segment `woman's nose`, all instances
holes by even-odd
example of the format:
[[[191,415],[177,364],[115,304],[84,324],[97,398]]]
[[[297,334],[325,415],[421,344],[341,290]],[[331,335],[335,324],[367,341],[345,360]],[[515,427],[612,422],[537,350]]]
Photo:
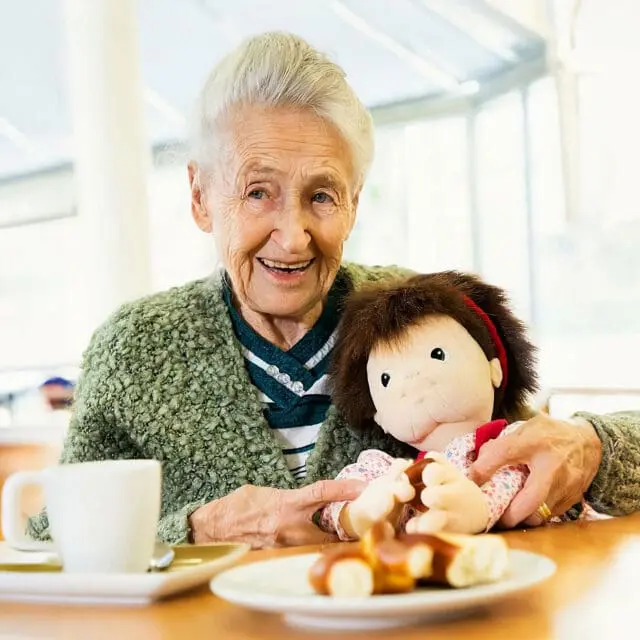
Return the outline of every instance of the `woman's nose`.
[[[272,235],[275,241],[288,253],[292,255],[301,255],[306,253],[311,240],[311,236],[309,232],[307,216],[299,207],[287,207],[287,210],[281,213],[276,227]]]

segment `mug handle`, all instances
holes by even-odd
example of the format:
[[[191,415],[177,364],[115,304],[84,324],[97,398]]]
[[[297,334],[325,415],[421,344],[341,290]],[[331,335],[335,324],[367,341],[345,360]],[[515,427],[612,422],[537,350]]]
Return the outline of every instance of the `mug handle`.
[[[12,548],[23,551],[45,550],[50,551],[54,550],[54,546],[51,542],[37,541],[32,540],[26,536],[23,520],[20,507],[23,487],[31,485],[43,485],[43,471],[20,471],[11,475],[6,479],[2,491],[2,527],[4,538]]]

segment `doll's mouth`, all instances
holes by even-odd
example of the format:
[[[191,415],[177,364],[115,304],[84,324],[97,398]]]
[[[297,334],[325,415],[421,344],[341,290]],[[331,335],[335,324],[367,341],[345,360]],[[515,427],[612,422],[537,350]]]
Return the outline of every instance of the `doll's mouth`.
[[[423,443],[426,437],[427,436],[423,436],[414,440],[408,441],[407,440],[407,444],[415,448],[419,448],[422,443]]]
[[[426,442],[441,423],[434,421],[410,429],[413,436],[413,440],[406,440],[407,444],[413,448],[420,449],[424,448]]]

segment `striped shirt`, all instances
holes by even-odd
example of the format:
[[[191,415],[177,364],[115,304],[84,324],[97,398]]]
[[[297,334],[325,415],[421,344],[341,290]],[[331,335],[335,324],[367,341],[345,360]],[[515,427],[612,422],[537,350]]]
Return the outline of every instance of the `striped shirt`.
[[[284,351],[264,339],[245,322],[233,305],[231,289],[227,285],[224,290],[224,298],[229,310],[235,334],[241,344],[250,379],[259,391],[265,417],[283,451],[288,467],[297,482],[306,477],[306,461],[316,443],[320,427],[331,404],[331,398],[329,394],[327,369],[335,340],[340,308],[346,292],[346,283],[336,279],[320,317],[311,330],[288,351]]]

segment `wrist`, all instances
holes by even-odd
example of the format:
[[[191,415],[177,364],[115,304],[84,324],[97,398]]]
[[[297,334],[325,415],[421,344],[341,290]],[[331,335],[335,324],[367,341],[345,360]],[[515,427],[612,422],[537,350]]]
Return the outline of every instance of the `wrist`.
[[[216,541],[220,541],[220,523],[222,518],[221,499],[217,499],[199,507],[188,516],[189,536],[189,541],[194,544],[199,544]]]
[[[205,535],[206,527],[206,519],[205,510],[207,505],[199,507],[188,516],[188,539],[190,543],[195,544],[203,543],[207,541],[207,536]]]
[[[585,465],[589,470],[589,481],[587,487],[590,486],[598,472],[602,459],[602,443],[594,426],[589,421],[582,417],[574,416],[568,421],[577,427],[582,435],[584,446],[583,461]]]

